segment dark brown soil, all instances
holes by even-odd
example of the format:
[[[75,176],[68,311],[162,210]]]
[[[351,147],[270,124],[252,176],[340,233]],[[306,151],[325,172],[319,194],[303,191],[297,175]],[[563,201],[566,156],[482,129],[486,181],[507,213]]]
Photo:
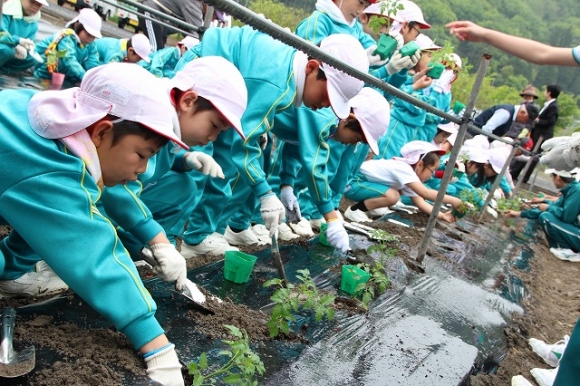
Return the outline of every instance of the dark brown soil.
[[[548,250],[546,242],[542,241],[535,248],[535,256],[531,261],[531,271],[518,273],[530,295],[524,302],[525,315],[515,316],[505,330],[509,346],[506,356],[500,364],[496,375],[480,374],[470,378],[471,385],[509,385],[512,375],[522,374],[531,380],[529,369],[536,367],[547,367],[529,348],[527,341],[531,336],[551,343],[561,339],[563,335],[570,334],[580,312],[580,283],[577,279],[580,273],[580,264],[563,262],[552,256]],[[57,360],[47,369],[35,372],[33,382],[39,385],[120,385],[123,372],[128,371],[139,377],[146,377],[143,364],[125,337],[112,329],[99,329],[83,330],[72,324],[55,325],[49,316],[40,315],[34,319],[25,321],[17,316],[15,340],[20,348],[33,344],[37,347],[47,347],[55,353]],[[225,298],[224,303],[217,307],[208,300],[208,307],[213,309],[214,315],[191,311],[187,315],[199,322],[200,329],[212,339],[228,338],[222,324],[234,324],[246,330],[253,341],[268,340],[269,336],[265,325],[268,315],[233,303]],[[409,217],[419,228],[408,228],[384,222],[375,222],[368,224],[399,236],[401,240],[399,254],[407,254],[420,243],[423,233],[421,229],[429,218],[423,214],[416,214]],[[349,313],[365,312],[358,303],[350,299],[338,297],[334,306]],[[45,299],[12,299],[2,298],[0,306],[19,306],[39,302]],[[194,268],[223,258],[217,255],[188,260],[188,269]],[[470,237],[477,238],[479,236],[452,232],[456,225],[444,224],[437,228],[453,238]],[[144,268],[138,268],[143,278],[152,277],[153,271]],[[243,248],[247,252],[255,252],[269,247]],[[0,235],[6,235],[10,228],[0,226]],[[299,334],[279,339],[303,339]],[[444,259],[431,249],[427,253]],[[306,237],[298,243],[308,243]],[[399,217],[409,216],[400,212]],[[493,222],[487,215],[487,222]]]

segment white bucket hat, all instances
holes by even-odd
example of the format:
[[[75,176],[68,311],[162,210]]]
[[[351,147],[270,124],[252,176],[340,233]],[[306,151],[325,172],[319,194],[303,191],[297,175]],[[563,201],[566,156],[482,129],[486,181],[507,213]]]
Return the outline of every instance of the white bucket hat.
[[[349,115],[350,111],[349,100],[356,96],[364,86],[364,82],[322,62],[321,67],[325,74],[327,79],[327,90],[331,106],[338,118],[344,119]],[[320,46],[321,50],[348,65],[364,73],[368,73],[369,69],[369,60],[366,52],[359,41],[351,35],[343,34],[332,34],[321,41]]]
[[[413,165],[420,161],[424,156],[425,154],[433,152],[441,156],[447,152],[441,149],[432,143],[424,141],[411,141],[404,145],[400,150],[402,157],[392,157],[395,159],[403,161],[411,165]]]
[[[435,44],[431,38],[426,35],[422,33],[417,36],[417,37],[415,41],[419,47],[421,51],[433,51],[440,50],[442,47]]]
[[[96,38],[100,38],[102,37],[101,33],[102,23],[101,17],[91,8],[84,8],[80,10],[78,15],[66,24],[66,27],[69,28],[78,21],[82,24],[87,33],[88,33]]]
[[[182,91],[191,90],[195,91],[198,95],[208,100],[229,122],[245,141],[245,136],[242,128],[241,119],[247,107],[247,90],[245,82],[239,70],[231,63],[222,57],[214,56],[209,56],[196,59],[186,64],[184,68],[176,73],[169,83],[170,90],[176,88]]]
[[[552,168],[547,168],[545,171],[546,174],[553,174],[566,178],[575,178],[577,173],[577,169],[570,171],[557,170]]]
[[[151,52],[151,46],[148,37],[143,34],[135,34],[131,39],[131,45],[137,55],[143,60],[147,63],[150,63],[150,59],[149,56]]]
[[[185,46],[188,49],[190,49],[200,43],[199,39],[196,38],[188,35],[189,36],[185,36],[178,44]]]
[[[407,0],[400,0],[398,4],[404,8],[397,11],[396,15],[397,19],[407,22],[416,22],[421,29],[427,29],[431,28],[431,25],[427,23],[424,19],[423,13],[418,5],[411,1]]]
[[[47,0],[46,0],[32,0],[44,6],[47,6],[48,8],[49,4]]]
[[[354,98],[350,100],[350,105],[353,110],[354,114],[359,122],[368,145],[373,153],[379,155],[378,140],[385,133],[389,125],[390,117],[390,106],[387,100],[380,93],[373,89],[365,86]]]
[[[139,65],[127,63],[111,63],[87,71],[79,87],[56,91],[44,91],[33,96],[28,107],[28,116],[32,127],[38,135],[45,138],[54,139],[64,138],[80,131],[110,114],[124,120],[137,122],[160,135],[167,138],[186,149],[190,148],[178,138],[173,129],[173,121],[174,109],[169,100],[164,83]]]
[[[470,139],[466,140],[464,144],[464,146],[476,147],[482,149],[489,149],[490,145],[489,141],[486,136],[482,135],[477,135]]]
[[[489,161],[489,150],[483,149],[479,147],[475,147],[469,146],[464,145],[461,149],[459,153],[461,155],[465,155],[468,157],[468,161],[472,161],[472,162],[484,164]]]
[[[448,133],[454,134],[458,133],[458,129],[457,125],[453,122],[449,122],[447,123],[442,124],[440,123],[437,127],[437,128]]]
[[[506,147],[498,147],[489,150],[489,163],[495,172],[499,174],[507,161],[510,153],[510,149]]]

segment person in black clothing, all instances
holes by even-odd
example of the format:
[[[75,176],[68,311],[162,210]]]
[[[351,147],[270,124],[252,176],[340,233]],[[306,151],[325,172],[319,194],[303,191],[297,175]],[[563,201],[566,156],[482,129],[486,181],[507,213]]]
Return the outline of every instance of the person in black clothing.
[[[188,23],[196,27],[203,27],[204,2],[197,0],[145,0],[142,4]],[[165,47],[167,36],[174,31],[150,20],[139,17],[139,27],[150,40],[152,51],[156,51]],[[155,15],[151,14],[150,12],[144,11],[144,15],[166,22],[168,24],[172,24]],[[193,37],[200,38],[199,32],[195,30],[190,30]]]
[[[560,87],[556,85],[547,85],[544,93],[546,100],[538,116],[534,121],[534,125],[531,132],[531,138],[536,145],[539,141],[543,142],[553,137],[554,133],[554,128],[557,121],[559,112],[558,108],[557,99],[561,91]],[[521,172],[525,166],[526,161],[518,161],[514,163],[514,168],[510,168],[511,175],[513,180],[518,179]],[[538,162],[538,157],[533,157],[530,167],[524,177],[523,182],[527,183]]]

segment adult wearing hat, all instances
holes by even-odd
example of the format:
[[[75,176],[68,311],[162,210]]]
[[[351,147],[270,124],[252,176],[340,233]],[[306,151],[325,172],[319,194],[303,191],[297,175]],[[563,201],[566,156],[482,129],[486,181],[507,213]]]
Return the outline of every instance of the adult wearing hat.
[[[35,51],[35,44],[34,42],[38,28],[38,21],[41,17],[40,10],[42,6],[48,6],[47,0],[9,0],[4,3],[1,16],[2,15],[0,41],[0,69],[4,72],[17,72],[24,71],[35,66],[38,62],[30,53]]]
[[[523,98],[523,102],[526,103],[533,103],[538,97],[536,90],[536,89],[532,84],[528,84],[522,91],[519,95]]]
[[[538,109],[536,105],[532,103],[524,103],[519,105],[505,104],[493,106],[481,112],[474,120],[474,125],[480,128],[485,132],[489,134],[493,134],[500,137],[507,133],[514,122],[518,122],[524,124],[532,124],[538,115]],[[468,130],[469,134],[476,135],[476,132]]]

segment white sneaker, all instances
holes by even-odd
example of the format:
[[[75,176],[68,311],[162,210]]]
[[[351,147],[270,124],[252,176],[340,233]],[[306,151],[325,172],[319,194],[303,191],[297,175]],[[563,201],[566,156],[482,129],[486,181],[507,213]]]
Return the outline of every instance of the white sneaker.
[[[556,257],[561,260],[565,261],[574,262],[580,262],[580,253],[576,253],[571,250],[572,249],[558,248],[550,248],[550,252]]]
[[[382,207],[384,208],[378,208],[371,210],[370,210],[365,214],[370,218],[379,218],[390,213],[393,213],[393,211],[386,207]]]
[[[218,255],[224,255],[226,251],[238,251],[239,249],[230,245],[224,238],[224,236],[216,232],[208,236],[198,245],[190,245],[183,242],[181,246],[181,253],[183,257],[187,259],[198,256],[202,256],[207,254]]]
[[[366,213],[358,209],[353,211],[349,206],[344,213],[344,217],[349,220],[355,222],[372,222],[372,221],[366,214]]]
[[[255,233],[253,232],[251,227],[248,228],[238,233],[233,232],[229,226],[227,226],[224,237],[227,242],[231,245],[240,246],[246,246],[262,244]]]
[[[321,218],[317,219],[312,219],[309,221],[312,228],[314,230],[320,231],[322,223],[326,223],[326,222],[324,218]]]
[[[299,238],[300,236],[294,233],[290,227],[285,223],[283,223],[279,225],[279,229],[278,236],[279,240],[284,241],[288,241]]]
[[[272,242],[269,231],[263,224],[257,224],[251,227],[252,230],[257,237],[261,244],[266,245],[271,245]]]
[[[545,369],[535,368],[530,370],[531,375],[534,377],[539,386],[552,386],[557,374],[558,368],[552,369]]]
[[[521,375],[515,375],[517,376],[513,376],[511,380],[511,386],[533,386],[533,384],[526,379],[526,378]]]
[[[569,340],[569,336],[565,335],[563,340],[561,340],[553,344],[547,344],[543,341],[531,337],[528,341],[533,351],[545,361],[549,365],[553,367],[557,367],[566,347]]]
[[[288,224],[294,233],[301,236],[306,236],[310,237],[314,236],[314,232],[313,231],[309,220],[303,217],[302,218],[298,223],[294,224],[290,223],[291,224]]]
[[[0,292],[1,296],[9,297],[20,296],[46,296],[53,295],[67,291],[69,287],[57,275],[44,262],[44,266],[42,272],[30,272],[23,275],[19,278],[14,280],[0,280]]]

